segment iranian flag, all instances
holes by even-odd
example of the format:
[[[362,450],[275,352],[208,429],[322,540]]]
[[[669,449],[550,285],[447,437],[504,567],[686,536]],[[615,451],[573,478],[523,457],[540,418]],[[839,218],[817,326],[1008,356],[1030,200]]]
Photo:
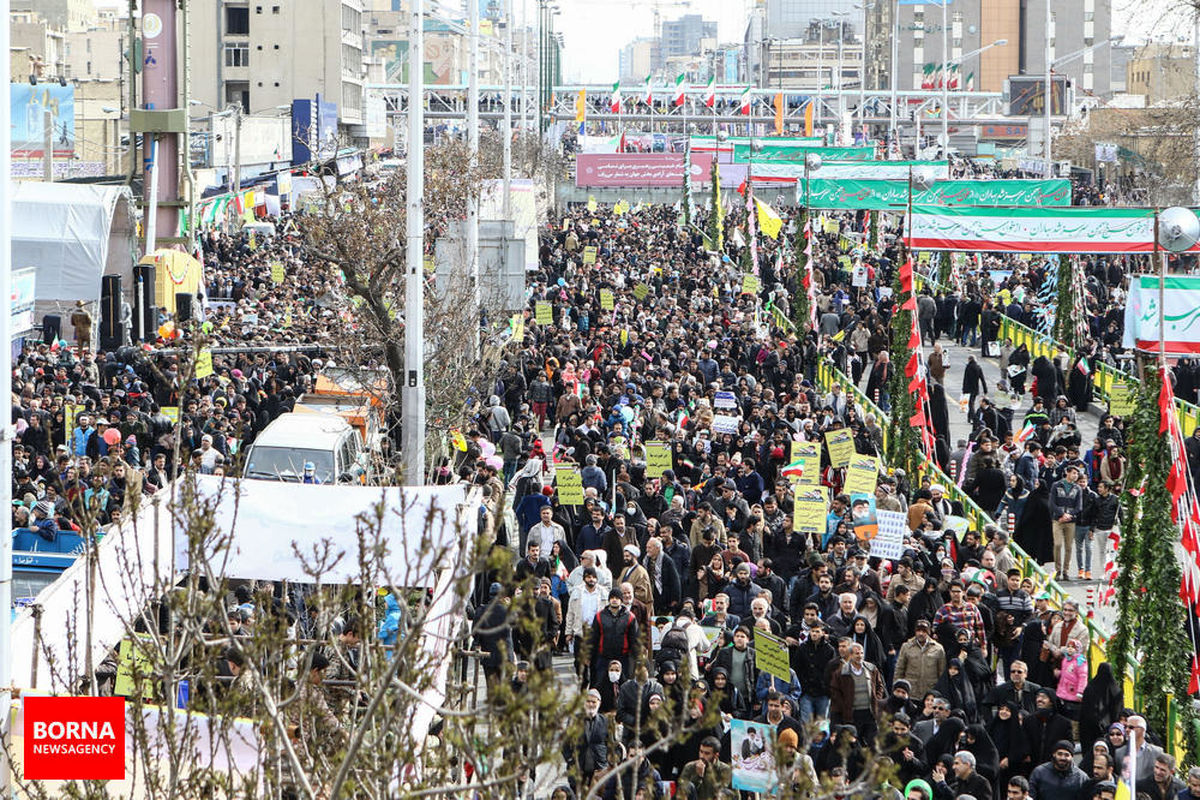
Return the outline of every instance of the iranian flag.
[[[647,75],[645,79],[645,101],[646,105],[653,105],[653,96],[651,86],[652,75]]]
[[[621,101],[620,86],[619,81],[614,84],[611,98],[610,109],[612,113],[620,113],[621,107]]]
[[[1032,423],[1026,423],[1024,427],[1016,434],[1014,436],[1014,442],[1018,444],[1022,444],[1028,440],[1033,434],[1035,429]]]
[[[742,92],[740,102],[740,113],[749,117],[751,108],[751,90],[749,86],[746,86]]]
[[[707,108],[715,108],[715,76],[709,78],[709,80],[706,87],[704,103]]]
[[[789,479],[798,480],[804,475],[804,460],[801,458],[782,468],[781,475]]]
[[[685,95],[685,74],[681,73],[677,77],[675,81],[675,86],[674,105],[678,107],[684,105]]]

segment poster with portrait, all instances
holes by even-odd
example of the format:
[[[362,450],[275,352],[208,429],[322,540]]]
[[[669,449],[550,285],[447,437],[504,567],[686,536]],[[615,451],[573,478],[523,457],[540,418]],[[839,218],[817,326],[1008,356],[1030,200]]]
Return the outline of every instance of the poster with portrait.
[[[779,789],[775,763],[775,727],[769,724],[735,719],[730,721],[731,750],[733,771],[731,788],[746,791],[773,794]]]
[[[869,542],[875,538],[878,533],[878,524],[874,494],[856,493],[851,495],[851,520],[856,538],[862,543]]]

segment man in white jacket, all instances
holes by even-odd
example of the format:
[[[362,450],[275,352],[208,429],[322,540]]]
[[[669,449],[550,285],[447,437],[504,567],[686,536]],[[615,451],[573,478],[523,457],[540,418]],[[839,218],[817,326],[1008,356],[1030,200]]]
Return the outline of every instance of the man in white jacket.
[[[597,572],[594,567],[583,567],[582,572],[582,582],[570,591],[565,628],[575,659],[576,672],[585,683],[589,683],[591,679],[590,671],[592,660],[589,654],[584,653],[584,642],[590,641],[590,629],[598,613],[604,606],[609,592],[600,588]]]

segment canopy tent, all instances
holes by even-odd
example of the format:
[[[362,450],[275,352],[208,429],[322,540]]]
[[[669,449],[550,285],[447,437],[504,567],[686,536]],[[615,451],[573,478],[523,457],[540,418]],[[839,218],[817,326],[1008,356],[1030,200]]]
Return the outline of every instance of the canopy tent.
[[[39,322],[44,314],[57,314],[63,317],[64,326],[76,300],[89,304],[95,320],[101,292],[101,276],[121,275],[123,300],[132,302],[132,268],[137,258],[136,219],[131,191],[129,187],[35,182],[12,183],[12,269],[34,268],[36,272],[35,321]]]
[[[342,558],[323,573],[322,583],[360,583],[355,520],[358,514],[373,515],[382,503],[382,537],[389,547],[376,582],[408,587],[441,587],[451,584],[461,558],[460,543],[475,541],[478,517],[464,486],[408,487],[322,486],[201,476],[197,481],[197,505],[212,507],[216,529],[229,537],[227,545],[209,564],[218,577],[313,582],[302,562],[330,540],[334,555],[343,550]],[[96,665],[128,632],[127,625],[155,602],[188,566],[186,532],[178,529],[165,496],[176,487],[169,487],[143,503],[136,516],[105,536],[97,549],[96,592],[92,616],[91,657]],[[22,609],[12,624],[12,673],[15,686],[43,691],[70,691],[87,668],[87,649],[81,644],[87,612],[87,563],[81,558],[35,598],[43,613],[37,629],[30,608]],[[445,639],[430,636],[430,647],[448,647]]]

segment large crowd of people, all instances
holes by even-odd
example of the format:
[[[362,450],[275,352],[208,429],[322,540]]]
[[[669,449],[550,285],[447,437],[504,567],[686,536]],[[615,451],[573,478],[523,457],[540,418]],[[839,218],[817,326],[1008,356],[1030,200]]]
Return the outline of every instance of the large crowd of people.
[[[1052,609],[1048,593],[1018,569],[1008,545],[1013,538],[1040,563],[1053,561],[1059,580],[1092,578],[1094,550],[1119,526],[1117,498],[1124,475],[1122,419],[1104,416],[1095,443],[1082,443],[1076,422],[1092,398],[1065,363],[1036,358],[997,341],[1000,313],[1029,321],[1050,264],[1022,261],[998,284],[989,276],[998,259],[955,272],[953,287],[930,286],[918,300],[937,445],[934,459],[1000,526],[958,536],[945,524],[964,510],[937,479],[889,469],[876,480],[876,508],[903,511],[908,522],[902,558],[881,560],[855,532],[843,468],[832,466],[825,434],[847,429],[858,453],[881,455],[883,420],[816,376],[819,359],[828,359],[888,412],[891,287],[901,256],[897,237],[885,233],[878,254],[867,254],[869,284],[856,287],[838,254],[845,233],[867,228],[863,214],[840,217],[837,231],[815,236],[816,330],[804,335],[790,322],[802,284],[780,242],[759,238],[760,292],[744,292],[736,245],[721,259],[706,251],[700,229],[683,229],[676,208],[656,207],[631,215],[576,209],[549,228],[529,304],[550,303],[553,323],[531,326],[525,348],[500,379],[496,396],[511,424],[500,432],[481,419],[475,439],[516,436],[521,452],[494,485],[509,495],[518,528],[498,538],[516,559],[511,585],[492,584],[491,604],[532,585],[538,593],[540,641],[486,637],[497,663],[507,655],[522,669],[549,669],[554,654],[569,654],[587,705],[580,735],[561,746],[575,793],[599,781],[609,796],[618,796],[610,769],[632,757],[640,765],[624,788],[674,785],[679,798],[730,797],[735,721],[752,720],[795,756],[784,780],[854,782],[880,757],[896,765],[891,784],[910,800],[962,797],[1111,798],[1132,740],[1139,749],[1138,788],[1153,797],[1173,797],[1182,789],[1156,732],[1128,708],[1107,664],[1089,670],[1092,631],[1074,602]],[[794,485],[786,473],[793,442],[816,442],[830,502],[824,532],[803,536],[793,530]],[[989,388],[982,369],[967,366],[962,390],[973,432],[957,441],[950,432],[948,394],[943,338],[1001,359],[1005,380]],[[1097,346],[1119,354],[1120,342],[1106,335],[1120,305],[1124,277],[1119,261],[1089,261],[1087,326]],[[759,631],[785,642],[790,670],[788,680],[762,670],[754,647]],[[682,742],[654,749],[660,708],[690,715]],[[651,478],[646,443],[668,445],[671,468]],[[564,503],[557,473],[579,473],[583,495]],[[720,710],[715,725],[699,722],[714,707]]]
[[[936,461],[999,526],[962,533],[949,526],[964,510],[937,474],[882,470],[872,493],[876,508],[905,514],[902,556],[883,560],[855,530],[845,470],[830,458],[826,434],[847,431],[857,453],[881,456],[885,419],[817,376],[823,358],[890,412],[892,285],[901,257],[899,238],[885,231],[877,253],[863,254],[869,281],[857,286],[838,255],[845,233],[866,230],[864,215],[844,214],[814,236],[815,331],[794,324],[802,282],[787,238],[757,240],[758,291],[746,284],[738,245],[718,257],[705,248],[703,211],[687,229],[675,207],[655,206],[634,212],[575,208],[544,228],[522,346],[506,362],[460,456],[440,477],[483,486],[483,534],[511,555],[511,567],[479,582],[474,615],[489,674],[513,678],[566,665],[584,701],[581,723],[559,749],[569,780],[550,796],[572,797],[599,783],[602,796],[707,798],[734,797],[734,776],[769,745],[784,758],[782,781],[809,789],[828,779],[840,797],[884,760],[894,768],[884,783],[859,793],[917,800],[1094,800],[1113,800],[1132,746],[1139,752],[1137,789],[1153,800],[1200,800],[1200,772],[1181,785],[1162,736],[1128,708],[1107,664],[1089,669],[1093,633],[1074,603],[1053,608],[1044,587],[1021,573],[1008,546],[1012,540],[1062,578],[1092,579],[1094,552],[1120,524],[1117,499],[1125,472],[1123,421],[1106,415],[1093,442],[1082,441],[1077,423],[1093,396],[1077,364],[1039,358],[998,339],[999,315],[1038,325],[1038,291],[1053,265],[989,257],[953,272],[949,286],[928,283],[916,305],[926,352]],[[243,350],[214,357],[212,375],[178,385],[182,362],[169,326],[153,344],[101,350],[60,341],[26,346],[15,366],[14,525],[48,538],[89,524],[119,522],[137,494],[153,494],[185,469],[222,474],[273,418],[289,410],[332,355],[323,346],[339,326],[336,282],[329,270],[304,258],[289,218],[274,238],[206,234],[206,331],[217,345]],[[1087,261],[1086,345],[1077,357],[1117,363],[1125,275],[1120,260]],[[823,531],[797,533],[792,458],[795,444],[815,443],[829,500]],[[967,367],[962,387],[948,386],[943,338],[999,358],[1005,379],[989,387],[983,369]],[[763,669],[755,643],[764,634],[783,644],[788,678]],[[518,592],[535,595],[533,627],[505,612]],[[972,434],[956,439],[948,422],[962,394]],[[1180,363],[1180,396],[1194,397],[1200,377]],[[648,442],[669,450],[670,467],[650,470]],[[566,497],[560,475],[578,474],[580,494]],[[271,280],[274,261],[284,262],[288,280]],[[549,305],[551,323],[536,323],[538,303]],[[742,721],[758,727],[735,748]],[[725,222],[731,232],[745,213],[735,209]],[[396,631],[365,622],[354,631]],[[686,720],[669,738],[668,720]],[[280,353],[281,339],[301,350]]]

